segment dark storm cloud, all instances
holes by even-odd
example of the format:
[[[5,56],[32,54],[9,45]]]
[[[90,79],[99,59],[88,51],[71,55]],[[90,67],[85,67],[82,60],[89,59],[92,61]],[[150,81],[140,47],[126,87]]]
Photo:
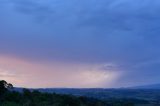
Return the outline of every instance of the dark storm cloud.
[[[159,16],[160,9],[160,2],[157,0],[99,0],[68,0],[70,1],[62,0],[45,0],[47,1],[39,0],[10,0],[10,2],[4,3],[0,5],[4,5],[2,10],[0,10],[0,15],[3,16],[3,25],[5,26],[0,36],[0,54],[6,53],[21,56],[27,58],[50,61],[54,60],[63,61],[75,62],[90,63],[94,62],[97,63],[111,63],[120,64],[122,70],[133,70],[133,67],[143,63],[145,61],[153,61],[160,58],[159,54],[160,52],[159,45],[160,35],[159,37],[160,29],[160,14]],[[8,29],[11,32],[4,31]],[[0,23],[2,20],[0,17]],[[1,24],[0,27],[4,27]],[[5,21],[5,16],[7,18]],[[8,21],[12,23],[7,23]]]
[[[15,10],[23,14],[25,14],[33,16],[35,19],[35,20],[40,22],[41,21],[45,21],[48,17],[52,17],[50,16],[55,12],[47,5],[38,3],[34,1],[30,0],[11,0],[14,6]]]

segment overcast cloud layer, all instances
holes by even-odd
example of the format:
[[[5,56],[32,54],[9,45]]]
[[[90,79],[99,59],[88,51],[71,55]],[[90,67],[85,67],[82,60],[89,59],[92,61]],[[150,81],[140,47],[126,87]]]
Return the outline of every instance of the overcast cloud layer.
[[[60,68],[67,64],[77,64],[74,66],[85,67],[91,67],[97,70],[96,72],[92,70],[91,72],[95,73],[100,71],[102,75],[105,72],[114,73],[115,80],[111,87],[129,86],[142,84],[159,83],[160,77],[159,78],[160,70],[160,47],[159,49],[160,41],[160,4],[160,0],[0,0],[0,56],[10,56],[22,60],[32,62],[36,64],[44,63],[49,64],[54,64],[58,62]],[[106,83],[100,84],[95,83],[95,87],[108,87]],[[76,69],[72,70],[63,68],[59,71],[76,72]],[[51,69],[47,72],[57,72]],[[92,85],[88,87],[94,87],[94,82]],[[73,83],[72,87],[77,86]],[[118,77],[117,74],[123,74]],[[85,72],[83,68],[81,72]],[[53,78],[49,81],[52,82]],[[73,67],[71,65],[67,67]],[[5,71],[5,75],[8,77]],[[49,84],[48,86],[53,86]],[[82,87],[87,87],[86,85]]]

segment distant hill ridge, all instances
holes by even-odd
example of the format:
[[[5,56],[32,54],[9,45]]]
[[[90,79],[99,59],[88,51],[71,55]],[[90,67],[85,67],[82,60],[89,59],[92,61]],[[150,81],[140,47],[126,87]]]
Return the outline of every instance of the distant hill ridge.
[[[139,89],[160,89],[160,84],[151,84],[149,85],[138,86],[130,87],[128,88]]]

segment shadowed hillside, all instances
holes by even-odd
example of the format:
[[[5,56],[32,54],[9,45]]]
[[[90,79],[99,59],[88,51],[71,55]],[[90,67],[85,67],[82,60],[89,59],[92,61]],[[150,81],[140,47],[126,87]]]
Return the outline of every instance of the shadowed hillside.
[[[32,91],[27,89],[23,89],[22,92],[20,92],[14,91],[12,84],[7,83],[7,82],[3,80],[1,81],[0,82],[0,106],[134,106],[133,103],[129,102],[115,101],[114,100],[109,102],[96,99],[92,98],[82,97],[83,96],[78,97],[70,95],[59,94],[51,93],[43,93],[36,90],[32,90]]]
[[[160,104],[159,99],[160,101],[160,92],[159,90],[155,90],[129,89],[83,89],[37,89],[13,88],[12,84],[5,82],[7,81],[2,80],[1,82],[0,80],[0,106],[159,106]]]

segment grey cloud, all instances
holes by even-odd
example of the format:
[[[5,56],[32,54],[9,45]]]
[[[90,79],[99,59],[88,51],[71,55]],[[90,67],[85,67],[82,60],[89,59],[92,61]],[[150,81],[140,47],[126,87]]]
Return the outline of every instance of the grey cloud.
[[[159,16],[160,8],[160,0],[9,0],[11,1],[0,0],[0,8],[0,54],[6,54],[19,56],[19,57],[36,61],[54,61],[79,63],[88,64],[98,63],[99,64],[108,64],[110,65],[99,67],[104,70],[122,71],[126,73],[119,81],[120,84],[127,85],[157,82],[159,78],[160,71],[159,63],[160,55],[160,35],[159,37],[160,29],[160,14]]]
[[[11,1],[13,5],[13,9],[15,9],[15,11],[22,13],[20,14],[25,14],[30,16],[34,18],[34,21],[41,23],[46,21],[47,20],[51,18],[53,18],[54,10],[52,10],[50,6],[40,3],[37,2],[39,1],[25,0],[11,0]]]
[[[11,43],[7,44],[5,43],[2,45],[9,49],[8,52],[14,52],[16,54],[33,58],[45,58],[53,60],[56,58],[57,59],[76,62],[76,61],[87,62],[114,62],[128,64],[126,63],[134,64],[143,60],[153,58],[153,56],[157,57],[160,51],[158,45],[159,38],[158,34],[160,25],[158,24],[160,15],[158,14],[160,9],[159,6],[160,2],[157,0],[151,2],[151,0],[141,0],[143,1],[135,0],[105,0],[99,1],[95,0],[91,1],[81,0],[59,1],[55,0],[53,1],[49,0],[40,2],[31,0],[12,0],[11,2],[15,5],[12,7],[16,8],[15,14],[26,14],[24,20],[27,20],[29,24],[33,25],[28,30],[24,29],[24,32],[20,32],[21,36],[15,35],[10,36],[11,40],[8,40],[8,37],[0,37],[7,40],[6,41]],[[33,20],[47,20],[47,24],[40,24],[32,23],[28,18],[30,17],[37,17]],[[32,29],[35,30],[37,31],[32,31]],[[26,42],[30,42],[29,44]],[[17,40],[20,39],[21,41]]]

